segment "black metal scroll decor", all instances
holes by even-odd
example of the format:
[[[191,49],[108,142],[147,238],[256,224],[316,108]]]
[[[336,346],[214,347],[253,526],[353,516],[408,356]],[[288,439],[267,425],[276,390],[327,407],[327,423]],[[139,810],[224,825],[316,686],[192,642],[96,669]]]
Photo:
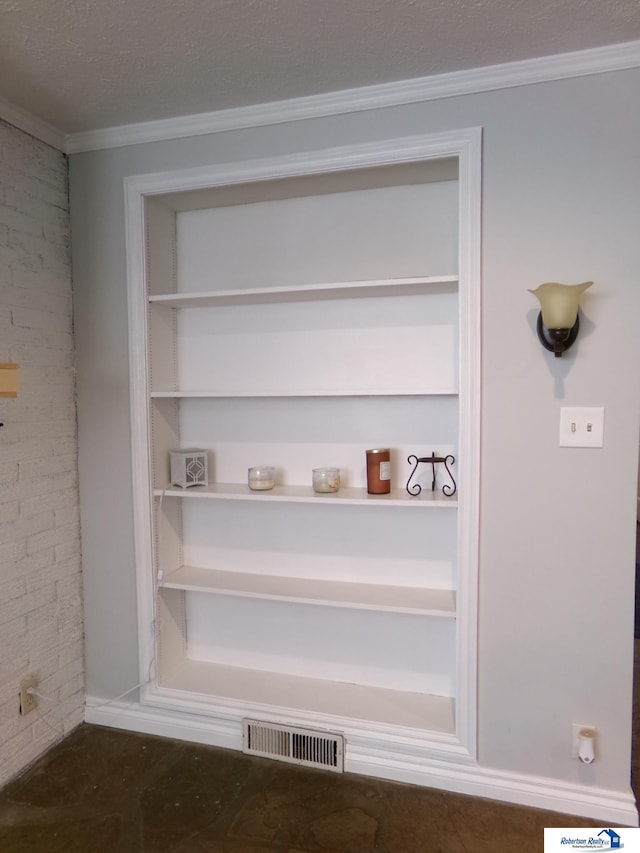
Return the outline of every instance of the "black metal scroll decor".
[[[443,463],[452,485],[447,483],[443,484],[442,489],[443,494],[448,497],[453,496],[457,489],[456,483],[449,466],[455,464],[455,457],[450,454],[443,456],[436,456],[433,451],[429,457],[418,457],[413,454],[409,455],[407,460],[409,464],[413,464],[413,468],[406,485],[406,489],[409,494],[413,496],[421,494],[422,488],[418,482],[411,483],[414,476],[420,463],[429,463],[432,467],[432,491],[436,491],[436,464]]]

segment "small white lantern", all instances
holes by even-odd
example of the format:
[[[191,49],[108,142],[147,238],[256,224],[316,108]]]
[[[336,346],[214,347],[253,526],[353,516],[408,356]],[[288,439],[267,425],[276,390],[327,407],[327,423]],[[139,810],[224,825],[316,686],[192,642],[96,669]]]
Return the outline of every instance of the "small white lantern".
[[[170,468],[171,484],[184,488],[200,485],[206,485],[208,481],[208,460],[206,451],[197,449],[187,449],[189,450],[170,451]]]

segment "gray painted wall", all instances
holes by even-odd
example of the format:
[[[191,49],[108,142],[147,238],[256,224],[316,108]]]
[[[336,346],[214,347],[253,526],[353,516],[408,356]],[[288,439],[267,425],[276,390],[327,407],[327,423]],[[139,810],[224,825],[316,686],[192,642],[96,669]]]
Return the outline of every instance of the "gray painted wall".
[[[76,325],[88,693],[110,697],[137,683],[136,615],[129,444],[129,407],[123,179],[128,176],[470,126],[484,127],[483,268],[483,370],[479,665],[479,758],[482,765],[617,790],[629,790],[633,641],[635,517],[639,414],[640,316],[640,170],[638,162],[640,71],[634,70],[340,116],[74,155],[71,159],[71,197]],[[582,335],[570,355],[558,361],[542,350],[535,335],[536,300],[527,290],[548,279],[572,284],[589,279],[596,282],[585,298]],[[601,450],[558,449],[559,407],[564,404],[606,406],[605,448]],[[569,758],[572,722],[596,725],[599,735],[600,759],[588,769]]]

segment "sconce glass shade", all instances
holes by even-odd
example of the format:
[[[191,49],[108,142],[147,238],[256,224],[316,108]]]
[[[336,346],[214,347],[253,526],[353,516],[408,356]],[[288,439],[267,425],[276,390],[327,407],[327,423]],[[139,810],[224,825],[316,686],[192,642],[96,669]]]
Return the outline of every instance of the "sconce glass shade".
[[[541,311],[538,316],[537,329],[539,340],[546,349],[553,352],[557,358],[564,352],[571,347],[577,337],[579,329],[578,304],[585,290],[592,286],[593,282],[586,282],[575,285],[567,285],[551,282],[547,282],[530,291],[537,297],[541,305]]]
[[[553,282],[546,282],[534,290],[530,290],[538,299],[541,305],[543,325],[548,329],[571,329],[576,323],[579,302],[585,290],[592,286],[593,282],[586,282],[574,285],[566,285]]]

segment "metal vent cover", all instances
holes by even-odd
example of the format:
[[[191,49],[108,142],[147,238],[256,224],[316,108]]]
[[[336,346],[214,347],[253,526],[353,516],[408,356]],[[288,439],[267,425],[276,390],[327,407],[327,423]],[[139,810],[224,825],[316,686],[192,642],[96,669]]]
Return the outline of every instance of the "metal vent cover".
[[[324,769],[340,773],[344,772],[344,739],[342,735],[329,732],[295,727],[287,725],[249,719],[243,719],[243,753],[276,759],[285,762]]]

